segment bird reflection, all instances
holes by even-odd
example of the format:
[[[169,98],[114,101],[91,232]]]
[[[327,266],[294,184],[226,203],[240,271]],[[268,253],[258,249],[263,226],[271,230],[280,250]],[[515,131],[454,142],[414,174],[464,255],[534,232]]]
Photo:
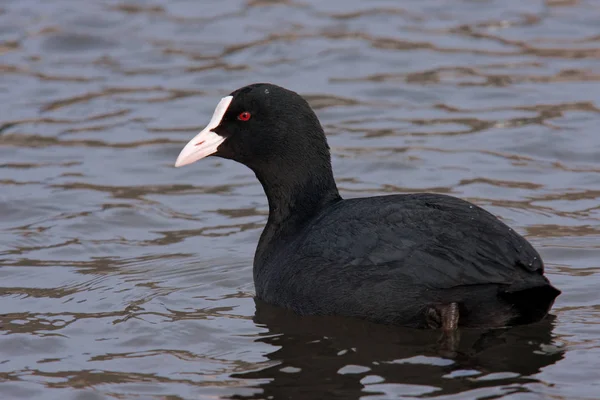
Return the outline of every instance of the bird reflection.
[[[239,395],[232,398],[239,399],[358,399],[369,394],[381,393],[379,385],[371,383],[398,384],[417,390],[414,394],[431,392],[436,395],[453,394],[479,388],[536,382],[533,376],[543,368],[559,361],[565,352],[553,345],[552,331],[554,326],[554,317],[550,315],[539,323],[506,329],[490,330],[462,330],[455,349],[449,354],[438,331],[419,330],[374,324],[360,320],[334,317],[300,317],[288,311],[255,300],[256,308],[254,323],[267,327],[269,334],[256,340],[278,348],[265,356],[276,364],[263,369],[237,374],[232,377],[247,380],[261,380],[256,386],[263,392],[247,396]],[[476,379],[489,373],[508,373],[501,381],[490,379]],[[520,391],[526,390],[523,386],[514,388]]]

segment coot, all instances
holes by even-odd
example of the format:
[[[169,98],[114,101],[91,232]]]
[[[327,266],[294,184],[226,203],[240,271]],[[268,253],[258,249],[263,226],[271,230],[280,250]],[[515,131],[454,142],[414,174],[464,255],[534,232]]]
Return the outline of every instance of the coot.
[[[448,332],[460,327],[497,327],[535,322],[546,315],[560,293],[544,275],[544,265],[538,252],[521,236],[487,211],[471,203],[451,196],[425,193],[392,195],[344,200],[339,195],[332,171],[329,147],[319,120],[307,102],[297,93],[272,84],[260,83],[241,88],[220,100],[208,125],[183,148],[174,166],[179,167],[212,155],[240,162],[252,170],[262,185],[268,199],[269,215],[254,257],[253,274],[257,297],[265,302],[292,310],[301,315],[337,315],[363,318],[374,322],[422,328],[440,328]]]

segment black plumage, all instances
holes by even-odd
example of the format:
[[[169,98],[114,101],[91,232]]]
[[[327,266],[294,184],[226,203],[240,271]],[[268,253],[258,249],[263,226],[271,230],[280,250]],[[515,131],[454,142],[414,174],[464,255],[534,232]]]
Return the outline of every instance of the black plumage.
[[[560,291],[552,286],[545,276],[541,257],[528,241],[493,215],[472,203],[450,196],[429,193],[370,197],[344,200],[340,197],[333,176],[328,145],[321,125],[306,101],[296,93],[271,84],[254,84],[233,92],[230,104],[213,132],[223,139],[214,155],[239,161],[252,169],[263,186],[269,202],[269,218],[260,239],[254,260],[254,279],[257,297],[271,304],[290,309],[301,315],[339,315],[357,317],[381,323],[420,327],[435,327],[442,324],[431,311],[446,305],[458,306],[458,325],[468,327],[501,326],[534,322],[546,315]],[[252,117],[244,122],[237,117],[247,111]]]

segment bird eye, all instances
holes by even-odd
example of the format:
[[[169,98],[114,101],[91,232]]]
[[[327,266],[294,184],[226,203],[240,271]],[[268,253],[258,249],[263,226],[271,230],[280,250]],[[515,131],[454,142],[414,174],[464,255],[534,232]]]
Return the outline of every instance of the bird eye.
[[[247,121],[251,118],[251,114],[248,112],[243,112],[239,114],[237,118],[242,121]]]

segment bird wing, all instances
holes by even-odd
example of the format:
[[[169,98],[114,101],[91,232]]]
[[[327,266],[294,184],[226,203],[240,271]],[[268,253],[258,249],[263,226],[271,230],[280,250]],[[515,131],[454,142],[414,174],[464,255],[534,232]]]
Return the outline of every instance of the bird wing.
[[[542,274],[544,267],[540,255],[524,238],[490,213],[471,203],[449,196],[433,194],[383,196],[375,198],[347,200],[317,219],[305,229],[296,251],[298,264],[304,262],[322,266],[324,275],[329,272],[339,274],[368,272],[371,279],[376,275],[386,279],[402,279],[439,289],[459,286],[496,283],[504,285],[527,286],[527,276]]]

